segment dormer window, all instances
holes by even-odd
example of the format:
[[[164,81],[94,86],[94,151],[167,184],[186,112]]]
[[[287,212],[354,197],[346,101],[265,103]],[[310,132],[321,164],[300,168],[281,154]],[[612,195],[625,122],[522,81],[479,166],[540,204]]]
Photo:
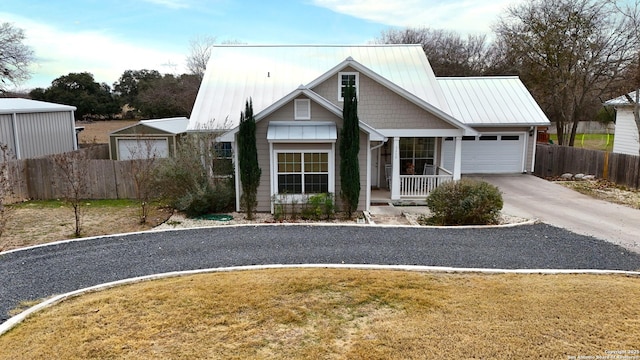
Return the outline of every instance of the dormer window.
[[[359,91],[359,77],[357,72],[339,72],[339,90],[338,88],[339,101],[344,101],[344,96],[345,88],[350,84],[355,88],[356,92],[356,96],[358,97]]]
[[[310,110],[310,99],[296,99],[294,102],[294,119],[297,120],[309,120],[311,119]]]

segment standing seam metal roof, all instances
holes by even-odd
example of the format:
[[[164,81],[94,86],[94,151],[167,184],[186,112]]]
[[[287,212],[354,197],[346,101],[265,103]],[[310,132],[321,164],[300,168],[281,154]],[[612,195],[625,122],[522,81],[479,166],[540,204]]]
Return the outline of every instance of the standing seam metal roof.
[[[447,100],[452,116],[471,126],[490,126],[549,125],[549,120],[519,78],[514,76],[498,76],[496,77],[447,77],[437,78],[438,83],[441,87]]]
[[[300,86],[309,84],[350,57],[382,77],[399,86],[420,99],[448,113],[448,106],[428,62],[420,45],[321,45],[299,46],[295,45],[273,46],[214,46],[192,113],[188,130],[220,128],[228,118],[227,128],[238,126],[240,113],[249,97],[253,100],[254,113],[257,114]]]

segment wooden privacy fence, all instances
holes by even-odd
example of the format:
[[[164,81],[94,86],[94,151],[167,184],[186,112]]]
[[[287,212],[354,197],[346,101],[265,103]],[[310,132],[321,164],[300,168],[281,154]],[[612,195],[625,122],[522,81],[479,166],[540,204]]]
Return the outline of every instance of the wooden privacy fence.
[[[596,175],[596,177],[609,180],[617,184],[626,186],[630,188],[640,188],[640,156],[613,153],[597,150],[593,150],[553,145],[538,144],[536,150],[536,154],[534,174],[541,177],[546,177],[559,176],[565,173],[570,173],[575,174],[579,173]]]
[[[64,175],[51,157],[34,159],[14,160],[9,162],[9,176],[13,191],[13,201],[21,201],[27,199],[46,200],[63,198],[68,181],[65,180]],[[80,173],[86,174],[86,192],[81,198],[88,199],[132,199],[136,197],[135,186],[133,179],[134,167],[134,161],[122,161],[95,159],[89,160],[78,160],[76,164],[83,168]]]

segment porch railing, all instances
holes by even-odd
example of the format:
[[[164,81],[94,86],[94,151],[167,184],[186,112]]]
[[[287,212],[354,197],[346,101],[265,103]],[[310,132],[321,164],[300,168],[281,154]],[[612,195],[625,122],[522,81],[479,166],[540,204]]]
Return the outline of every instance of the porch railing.
[[[446,171],[444,175],[400,175],[400,197],[426,197],[433,190],[440,185],[453,180],[453,175]]]

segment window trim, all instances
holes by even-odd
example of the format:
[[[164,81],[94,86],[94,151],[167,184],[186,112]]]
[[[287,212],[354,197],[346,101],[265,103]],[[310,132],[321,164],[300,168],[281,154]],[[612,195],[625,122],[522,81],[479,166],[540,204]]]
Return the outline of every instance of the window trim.
[[[404,137],[399,139],[400,142],[406,141],[408,139],[412,139],[412,152],[411,157],[403,157],[402,150],[400,150],[399,159],[401,168],[400,169],[401,175],[409,175],[405,166],[407,162],[406,159],[411,159],[410,162],[413,169],[414,175],[423,175],[424,164],[422,168],[416,168],[416,164],[417,160],[423,161],[424,159],[425,164],[436,166],[437,148],[437,142],[435,137]],[[425,139],[431,143],[431,149],[426,150],[432,152],[432,156],[422,157],[416,157],[416,139]]]
[[[294,120],[310,120],[311,118],[311,103],[310,99],[295,99],[294,102]],[[299,116],[299,112],[298,110],[302,108],[306,108],[306,111],[307,115],[305,116]]]
[[[327,154],[327,193],[335,193],[335,183],[334,179],[335,175],[335,168],[333,156],[333,149],[307,149],[303,150],[295,149],[289,149],[275,150],[273,151],[275,163],[273,168],[274,172],[273,183],[273,194],[286,202],[297,201],[303,199],[311,194],[317,194],[305,192],[298,194],[281,193],[278,191],[279,185],[279,175],[284,174],[301,174],[302,186],[304,192],[304,174],[324,174],[326,173],[312,172],[304,172],[304,154],[315,153]],[[301,154],[301,172],[280,172],[278,160],[279,154]]]
[[[344,102],[343,94],[343,90],[346,86],[342,85],[342,80],[343,76],[355,75],[355,82],[354,86],[356,91],[356,97],[359,98],[359,72],[348,71],[346,72],[339,72],[338,75],[338,101],[340,102]]]

